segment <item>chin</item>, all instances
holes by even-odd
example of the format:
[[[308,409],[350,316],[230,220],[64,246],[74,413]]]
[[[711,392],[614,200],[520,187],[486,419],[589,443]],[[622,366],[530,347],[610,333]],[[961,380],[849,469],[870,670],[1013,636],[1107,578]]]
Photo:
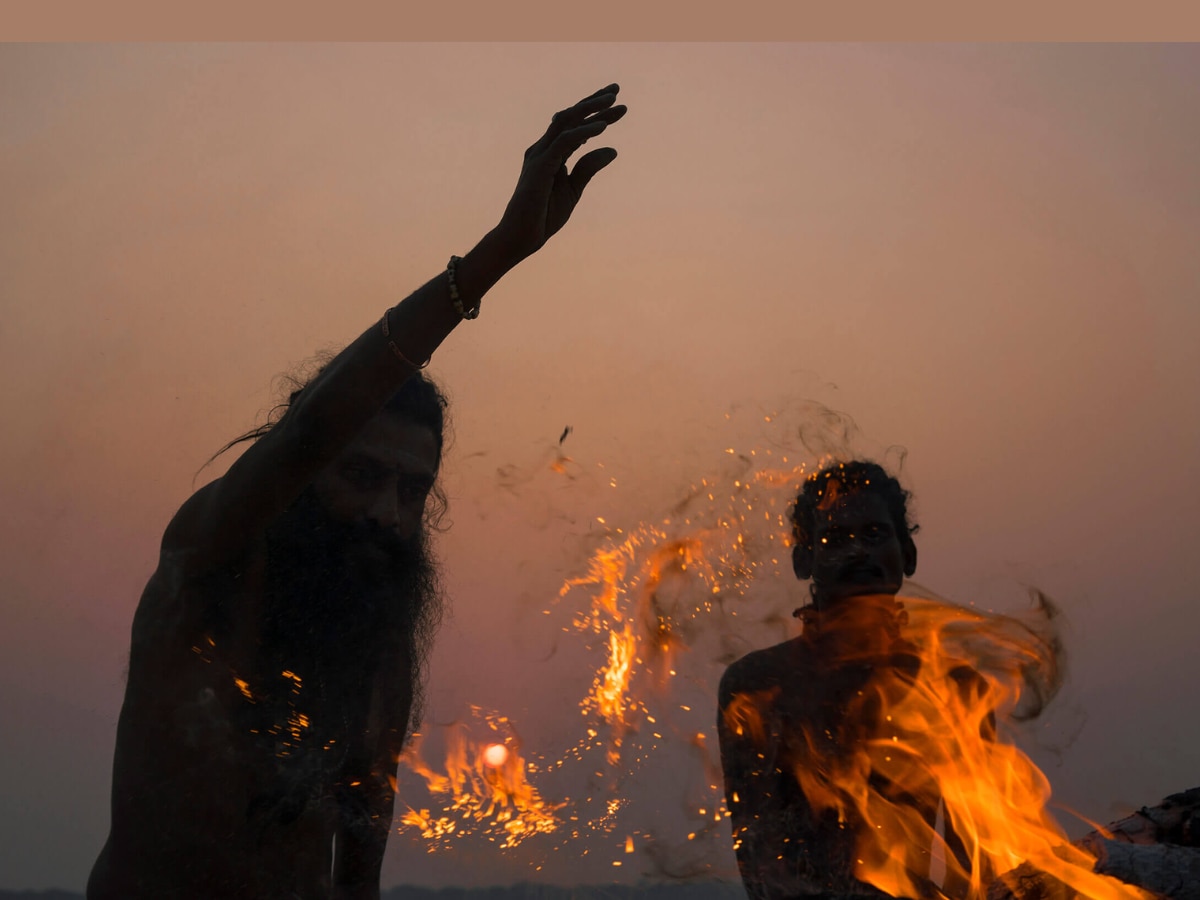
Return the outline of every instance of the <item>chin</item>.
[[[835,603],[847,600],[874,597],[894,598],[899,591],[899,586],[879,584],[881,585],[850,585],[831,593],[830,602]]]

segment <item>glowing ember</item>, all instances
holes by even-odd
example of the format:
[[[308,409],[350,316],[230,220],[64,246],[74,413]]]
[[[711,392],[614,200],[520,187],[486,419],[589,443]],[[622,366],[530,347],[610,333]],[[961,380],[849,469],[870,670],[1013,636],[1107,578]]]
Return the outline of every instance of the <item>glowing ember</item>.
[[[713,702],[724,650],[707,645],[727,638],[734,617],[746,612],[746,625],[753,627],[753,609],[767,610],[775,604],[769,594],[752,601],[745,596],[755,574],[780,575],[779,560],[789,552],[785,513],[796,482],[803,477],[805,466],[769,450],[730,453],[723,474],[700,480],[667,517],[626,530],[594,514],[587,519],[605,527],[609,536],[579,575],[568,579],[560,591],[558,608],[571,617],[561,630],[581,635],[596,659],[591,685],[579,702],[583,735],[575,744],[526,764],[524,773],[563,786],[566,778],[575,796],[552,802],[539,798],[534,806],[545,818],[521,835],[556,833],[554,850],[566,850],[591,834],[611,834],[625,817],[636,816],[651,865],[677,873],[672,835],[700,862],[686,866],[688,876],[710,872],[728,827],[716,750],[703,735],[712,728]],[[402,818],[402,826],[419,829],[433,851],[473,832],[498,838],[494,826],[477,811],[487,808],[490,785],[467,776],[452,780],[451,773],[472,769],[471,756],[448,739],[444,774],[422,761],[418,744],[401,759],[431,795],[430,809],[414,809]],[[660,810],[647,810],[630,778],[658,757],[688,796],[668,824],[658,821]],[[501,472],[500,487],[508,490],[531,483],[534,478],[510,467]],[[569,461],[556,449],[545,468],[558,476]],[[482,771],[506,771],[511,762],[496,770],[487,765],[485,741],[474,750]],[[780,636],[778,615],[770,611],[770,636]],[[606,486],[616,487],[616,479],[605,474]],[[731,859],[718,861],[728,875]]]
[[[724,472],[699,480],[669,513],[625,530],[593,513],[586,518],[607,528],[607,538],[581,574],[565,581],[558,604],[595,658],[594,676],[578,706],[584,736],[558,755],[525,761],[508,719],[476,712],[474,723],[447,729],[444,772],[422,762],[418,741],[402,760],[422,778],[441,811],[409,810],[402,820],[430,841],[430,850],[474,831],[511,848],[534,834],[556,833],[557,849],[625,824],[625,853],[633,852],[633,833],[648,861],[675,875],[683,848],[693,848],[691,876],[725,865],[729,817],[714,740],[708,740],[719,676],[729,662],[750,650],[789,638],[798,586],[791,575],[789,507],[805,474],[828,463],[784,436],[768,441],[775,450],[727,451]],[[806,750],[791,772],[810,803],[854,829],[855,877],[896,896],[929,896],[930,853],[946,870],[935,896],[982,900],[990,881],[1028,860],[1091,900],[1131,900],[1145,895],[1091,872],[1092,858],[1073,848],[1045,808],[1051,792],[1045,775],[1005,736],[1008,722],[1028,712],[1031,684],[1053,680],[1054,648],[1038,630],[1011,618],[987,615],[930,599],[905,597],[902,610],[866,603],[860,613],[869,620],[896,615],[902,665],[881,664],[879,642],[826,643],[818,655],[829,668],[856,663],[867,674],[842,715],[849,729],[837,739],[818,729],[794,737]],[[672,772],[688,778],[675,820],[660,829],[629,820],[640,801],[629,780],[657,754],[669,755]],[[726,709],[725,727],[755,743],[770,741],[776,690],[741,693]],[[552,804],[542,799],[526,777],[559,774],[574,765],[587,792]],[[954,843],[936,833],[928,809],[941,809]],[[880,630],[861,620],[840,623],[870,636]],[[569,461],[557,453],[547,468],[559,474]],[[732,794],[734,808],[747,798]]]
[[[444,802],[441,812],[410,808],[401,817],[402,825],[417,828],[433,849],[454,837],[479,832],[506,848],[515,847],[534,834],[553,832],[558,825],[557,812],[563,804],[547,804],[526,778],[529,767],[519,752],[520,743],[506,717],[483,713],[475,708],[475,715],[490,732],[509,731],[505,742],[475,740],[467,723],[459,723],[445,728],[446,748],[445,771],[436,771],[421,758],[423,736],[416,734],[400,761],[424,779],[428,792]]]

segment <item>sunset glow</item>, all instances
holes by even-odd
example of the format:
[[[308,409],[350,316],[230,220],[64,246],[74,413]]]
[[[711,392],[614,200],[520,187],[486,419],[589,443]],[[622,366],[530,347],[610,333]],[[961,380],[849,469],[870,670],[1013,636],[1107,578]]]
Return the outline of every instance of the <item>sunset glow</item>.
[[[798,483],[823,459],[857,452],[885,463],[913,491],[921,561],[910,620],[932,678],[993,635],[989,609],[1018,617],[1033,585],[1058,603],[1070,666],[1055,702],[1039,720],[996,724],[1003,740],[972,745],[963,730],[1014,689],[1001,665],[964,709],[935,683],[907,693],[879,684],[905,726],[861,751],[940,782],[978,855],[971,878],[1023,857],[1086,868],[1061,842],[1195,784],[1198,607],[1190,524],[1200,516],[1200,312],[1195,234],[1200,234],[1200,51],[1192,44],[949,43],[87,43],[0,47],[0,289],[4,295],[3,590],[0,720],[12,724],[0,776],[7,854],[0,889],[82,891],[109,828],[115,746],[138,598],[161,567],[164,530],[189,496],[223,474],[240,451],[206,462],[229,439],[261,424],[307,359],[347,345],[497,225],[529,144],[563,103],[614,80],[630,112],[609,140],[620,156],[590,183],[570,224],[489,291],[477,320],[461,324],[436,351],[427,371],[447,389],[453,428],[440,473],[451,508],[432,540],[448,605],[429,656],[419,732],[404,749],[381,883],[432,887],[738,879],[718,756],[716,684],[731,661],[799,634],[792,611],[810,598],[793,573],[786,507]],[[264,716],[263,692],[277,694],[278,712],[260,724],[272,765],[341,757],[345,740],[324,741],[320,683],[298,659],[221,672],[222,700]],[[929,835],[872,796],[850,795],[834,764],[811,788],[887,833],[915,827],[922,843]],[[863,872],[881,885],[900,882],[901,861],[864,845]],[[198,666],[218,665],[209,641],[193,634],[181,649]],[[923,728],[958,747],[953,761],[909,739]],[[1002,823],[977,814],[978,804],[1020,807]],[[742,697],[745,729],[763,699]]]

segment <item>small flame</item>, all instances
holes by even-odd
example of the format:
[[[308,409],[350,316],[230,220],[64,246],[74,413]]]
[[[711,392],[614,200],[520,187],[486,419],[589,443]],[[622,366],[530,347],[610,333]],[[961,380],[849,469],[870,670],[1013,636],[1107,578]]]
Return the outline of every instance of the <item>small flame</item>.
[[[520,741],[512,734],[503,742],[475,740],[464,722],[446,728],[447,747],[444,772],[436,771],[421,758],[422,736],[416,734],[399,761],[423,778],[428,792],[444,801],[441,812],[410,808],[401,817],[401,825],[414,827],[436,846],[454,836],[479,831],[490,834],[504,848],[514,848],[533,834],[554,832],[559,823],[556,813],[562,806],[547,803],[527,779],[528,765],[519,752]],[[509,724],[507,718],[485,713],[475,712],[494,733]]]

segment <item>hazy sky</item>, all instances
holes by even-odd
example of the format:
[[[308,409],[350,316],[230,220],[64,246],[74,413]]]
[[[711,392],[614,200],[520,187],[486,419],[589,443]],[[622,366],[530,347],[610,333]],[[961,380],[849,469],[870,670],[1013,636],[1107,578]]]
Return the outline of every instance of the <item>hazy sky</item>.
[[[132,614],[168,518],[192,490],[221,470],[198,471],[210,454],[272,406],[274,377],[321,349],[339,348],[498,221],[527,147],[556,110],[614,80],[631,112],[606,138],[621,154],[593,183],[569,227],[486,297],[482,316],[452,334],[430,368],[452,395],[455,441],[446,465],[454,525],[440,544],[455,607],[432,660],[431,718],[449,722],[471,702],[511,712],[529,746],[556,741],[578,723],[574,701],[539,676],[543,637],[531,622],[585,557],[595,515],[635,523],[719,464],[721,446],[753,443],[758,412],[813,398],[855,418],[865,447],[906,447],[903,481],[916,493],[921,583],[961,602],[1039,585],[1065,608],[1071,668],[1060,715],[1078,736],[1058,754],[1030,747],[1064,803],[1098,820],[1200,783],[1195,553],[1200,449],[1200,253],[1200,51],[1195,46],[589,45],[419,45],[3,46],[0,50],[0,359],[3,393],[0,679],[0,887],[80,889],[107,832],[111,758]],[[500,883],[533,877],[526,859],[485,847],[428,856],[416,840],[393,839],[383,883]],[[603,494],[536,475],[567,424],[566,450],[582,470],[619,481]],[[609,877],[609,869],[548,865],[542,876],[561,881]],[[502,465],[535,475],[514,494],[495,473]]]

